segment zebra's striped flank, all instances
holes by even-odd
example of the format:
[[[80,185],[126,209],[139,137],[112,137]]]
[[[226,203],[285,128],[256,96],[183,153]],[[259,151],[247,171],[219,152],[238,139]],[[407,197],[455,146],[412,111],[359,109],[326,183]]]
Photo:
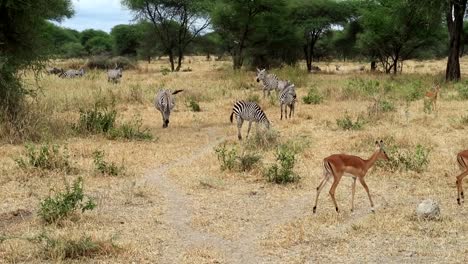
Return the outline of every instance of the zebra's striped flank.
[[[289,113],[289,117],[290,119],[295,110],[295,105],[297,96],[295,90],[295,85],[290,83],[291,82],[287,81],[287,85],[281,91],[279,97],[281,115],[280,119],[284,118],[283,117],[283,105],[284,107],[285,118],[287,119],[287,112],[288,106],[290,110]]]
[[[112,69],[107,71],[108,82],[116,83],[120,82],[120,80],[122,77],[122,69],[120,68],[116,69]]]
[[[256,81],[258,82],[262,81],[263,86],[263,90],[264,98],[266,92],[270,95],[271,90],[275,90],[278,91],[287,84],[285,83],[287,82],[278,79],[278,77],[274,74],[269,74],[266,72],[266,68],[261,70],[257,69],[257,74]]]
[[[79,70],[73,70],[71,69],[66,71],[59,75],[59,77],[64,78],[71,78],[82,77],[85,73],[84,69],[82,68]]]
[[[265,113],[257,103],[253,102],[238,101],[234,104],[230,119],[231,123],[233,122],[233,118],[235,115],[237,120],[238,134],[238,139],[240,140],[242,139],[241,132],[241,128],[244,121],[248,121],[249,123],[247,134],[247,138],[251,129],[251,122],[262,123],[268,128],[270,127],[270,123]]]

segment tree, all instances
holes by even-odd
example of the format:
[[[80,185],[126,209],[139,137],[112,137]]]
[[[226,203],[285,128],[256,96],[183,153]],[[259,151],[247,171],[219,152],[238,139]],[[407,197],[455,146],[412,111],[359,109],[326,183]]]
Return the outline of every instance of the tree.
[[[32,92],[21,81],[20,71],[26,69],[38,70],[42,68],[47,58],[46,39],[42,33],[48,24],[47,20],[52,20],[59,21],[65,17],[71,17],[73,13],[71,2],[70,0],[24,0],[20,1],[12,0],[4,0],[0,2],[0,121],[5,122],[15,123],[20,112],[23,108],[24,97]]]
[[[118,25],[113,27],[110,34],[112,38],[114,52],[118,55],[128,55],[135,56],[137,53],[143,33],[141,30],[141,26],[137,25]]]
[[[434,44],[437,40],[438,35],[433,33],[440,31],[441,25],[441,8],[440,1],[436,0],[426,0],[423,5],[419,0],[376,0],[372,1],[368,1],[366,6],[361,9],[361,24],[363,28],[363,32],[359,35],[358,39],[361,50],[366,52],[369,57],[375,58],[380,61],[386,73],[392,72],[396,74],[398,70],[397,63],[415,56],[417,49],[427,48]]]
[[[300,27],[303,38],[303,44],[304,58],[306,61],[308,71],[312,71],[312,62],[314,55],[314,47],[318,40],[330,29],[332,25],[345,22],[349,11],[351,11],[349,4],[345,5],[340,2],[337,2],[333,0],[317,0],[313,1],[307,0],[296,0],[293,4],[291,17],[294,19],[296,25]]]
[[[182,61],[186,48],[194,39],[198,35],[209,26],[210,20],[208,15],[209,5],[210,1],[204,0],[122,0],[122,4],[126,6],[135,13],[136,18],[151,22],[154,28],[154,31],[164,51],[169,57],[172,71],[179,71],[181,67]],[[176,55],[178,59],[176,69],[174,65],[174,59]]]
[[[446,20],[449,34],[449,51],[446,70],[446,81],[456,81],[460,80],[461,76],[459,59],[461,47],[461,35],[463,31],[463,21],[465,12],[467,5],[467,0],[447,0],[445,11]]]
[[[106,51],[110,51],[111,49],[111,39],[109,34],[101,30],[87,29],[83,31],[82,31],[80,35],[81,35],[80,40],[82,46],[84,47],[88,54],[97,54],[100,52]]]

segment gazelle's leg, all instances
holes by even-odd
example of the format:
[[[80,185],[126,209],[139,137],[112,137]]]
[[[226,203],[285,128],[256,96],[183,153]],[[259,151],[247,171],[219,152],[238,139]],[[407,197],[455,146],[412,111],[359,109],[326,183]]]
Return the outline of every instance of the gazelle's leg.
[[[355,193],[356,181],[356,177],[351,178],[353,179],[352,188],[352,193],[351,208],[351,212],[355,211],[354,210],[354,201]]]
[[[248,129],[246,138],[248,138],[250,132],[252,121],[249,121],[248,125]]]
[[[365,182],[363,177],[359,177],[360,183],[362,184],[368,195],[368,197],[370,201],[371,207],[371,211],[374,212],[374,205],[372,200],[371,197],[368,186],[367,185]]]
[[[462,184],[463,179],[467,174],[468,176],[468,170],[465,171],[456,177],[457,179],[456,181],[458,194],[457,201],[460,206],[464,201],[464,194]]]
[[[330,195],[334,204],[337,213],[338,212],[339,212],[338,206],[335,197],[335,192],[339,182],[341,178],[341,176],[335,175],[333,184],[332,185],[329,192]]]
[[[315,203],[313,209],[313,213],[317,212],[316,211],[319,195],[322,190],[328,181],[330,177],[330,175],[326,172],[325,171],[324,176],[323,180],[320,183],[317,188],[316,198]]]
[[[238,134],[238,139],[241,140],[242,140],[241,132],[241,128],[243,124],[243,119],[239,116],[238,118],[237,116],[237,120]]]

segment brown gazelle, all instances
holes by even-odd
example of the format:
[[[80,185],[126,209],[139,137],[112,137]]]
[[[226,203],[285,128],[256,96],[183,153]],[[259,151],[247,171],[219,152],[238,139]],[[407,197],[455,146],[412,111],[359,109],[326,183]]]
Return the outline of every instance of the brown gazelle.
[[[335,154],[325,158],[323,161],[324,171],[324,177],[323,179],[317,188],[317,193],[314,207],[313,208],[313,213],[315,213],[320,192],[328,181],[333,177],[333,182],[329,192],[337,212],[339,211],[335,196],[335,191],[343,175],[352,177],[353,180],[352,187],[351,212],[354,210],[354,198],[356,182],[357,178],[363,186],[367,193],[369,198],[372,212],[374,211],[374,205],[367,185],[364,180],[364,177],[368,171],[375,163],[379,159],[389,160],[384,148],[383,141],[375,141],[376,146],[376,150],[369,159],[365,160],[357,156],[342,154]]]
[[[463,178],[468,175],[468,150],[464,150],[457,154],[457,161],[460,167],[460,168],[463,172],[459,175],[456,177],[457,193],[458,191],[457,201],[460,206],[464,201],[464,195],[462,185]]]
[[[440,84],[436,84],[431,91],[426,92],[425,97],[429,100],[431,101],[432,105],[434,111],[436,111],[436,101],[437,103],[438,96],[440,89]]]

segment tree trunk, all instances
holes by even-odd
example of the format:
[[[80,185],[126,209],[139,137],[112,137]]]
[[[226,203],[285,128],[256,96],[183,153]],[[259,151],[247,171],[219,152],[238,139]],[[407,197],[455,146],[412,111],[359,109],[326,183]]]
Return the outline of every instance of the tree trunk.
[[[307,44],[305,44],[303,48],[304,50],[304,54],[306,62],[308,72],[310,72],[312,70],[312,66],[313,50],[313,45],[308,40]]]
[[[446,81],[459,81],[461,77],[459,58],[460,52],[461,34],[463,30],[463,20],[467,2],[467,0],[450,0],[446,12],[447,23],[449,34],[449,52],[446,70]]]
[[[371,65],[370,68],[371,72],[375,72],[377,68],[377,63],[375,61],[371,61]]]
[[[170,51],[169,54],[169,59],[171,66],[171,70],[173,73],[175,69],[174,62],[174,56],[172,51]]]
[[[182,63],[183,57],[183,51],[184,50],[180,49],[178,51],[178,59],[176,71],[180,71]]]

